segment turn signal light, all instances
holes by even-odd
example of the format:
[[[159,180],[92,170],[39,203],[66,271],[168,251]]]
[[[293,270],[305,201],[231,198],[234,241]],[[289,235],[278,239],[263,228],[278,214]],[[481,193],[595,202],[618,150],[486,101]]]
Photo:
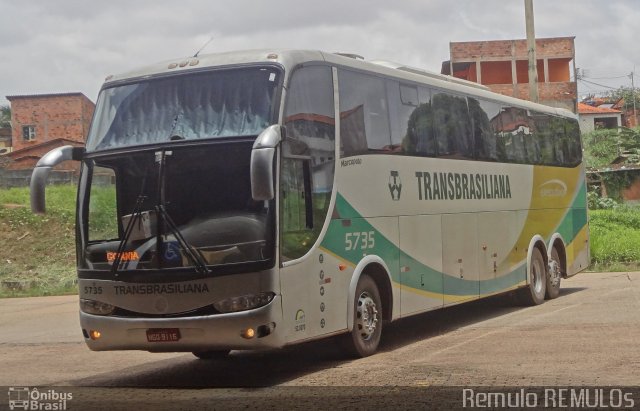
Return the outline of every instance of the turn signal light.
[[[242,337],[246,339],[250,339],[254,338],[255,334],[255,330],[252,328],[248,328],[244,330],[243,330],[241,334]]]
[[[95,330],[90,330],[89,333],[90,338],[93,340],[97,340],[101,337],[101,333],[99,331]]]

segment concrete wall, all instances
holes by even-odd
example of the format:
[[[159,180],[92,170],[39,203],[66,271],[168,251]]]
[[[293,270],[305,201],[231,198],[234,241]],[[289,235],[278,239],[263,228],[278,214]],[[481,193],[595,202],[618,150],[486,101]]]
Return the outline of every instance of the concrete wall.
[[[30,182],[32,171],[31,169],[17,170],[4,170],[0,169],[0,188],[21,187],[28,187]],[[61,171],[53,170],[50,174],[48,180],[48,185],[57,184],[76,184],[78,179],[77,173],[73,171]]]
[[[602,118],[613,118],[617,120],[617,125],[621,125],[621,114],[579,114],[579,124],[581,133],[583,134],[591,132],[595,130],[595,120]]]

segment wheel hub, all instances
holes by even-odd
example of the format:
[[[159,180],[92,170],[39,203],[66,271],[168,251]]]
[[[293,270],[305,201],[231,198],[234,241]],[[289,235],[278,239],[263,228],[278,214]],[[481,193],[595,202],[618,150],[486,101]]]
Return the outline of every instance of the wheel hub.
[[[549,273],[550,283],[553,287],[557,287],[560,281],[560,266],[557,261],[553,260],[551,260],[549,264]]]
[[[362,337],[366,340],[370,338],[375,332],[378,320],[378,311],[375,302],[367,292],[363,292],[358,299],[357,312],[357,326]]]

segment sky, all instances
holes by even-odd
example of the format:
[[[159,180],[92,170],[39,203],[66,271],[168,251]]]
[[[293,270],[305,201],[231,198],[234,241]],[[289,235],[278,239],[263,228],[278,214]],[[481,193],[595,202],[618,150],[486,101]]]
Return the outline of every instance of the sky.
[[[82,92],[94,102],[105,77],[152,63],[193,55],[211,39],[201,54],[247,49],[315,49],[359,54],[370,60],[387,60],[439,72],[442,62],[449,59],[449,42],[490,40],[521,39],[526,38],[524,0],[324,0],[320,1],[288,0],[230,0],[115,0],[96,2],[81,0],[0,0],[0,105],[9,104],[4,96],[66,92]],[[576,65],[584,77],[579,83],[579,97],[631,85],[630,73],[639,70],[635,83],[640,86],[640,49],[637,45],[640,38],[640,0],[534,0],[535,28],[537,38],[575,36]]]

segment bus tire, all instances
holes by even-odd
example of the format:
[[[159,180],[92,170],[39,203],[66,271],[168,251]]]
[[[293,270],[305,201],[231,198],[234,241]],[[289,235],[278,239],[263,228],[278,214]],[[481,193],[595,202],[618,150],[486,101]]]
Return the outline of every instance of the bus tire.
[[[210,351],[199,351],[193,352],[193,355],[202,360],[213,360],[226,358],[230,352],[230,350],[212,350]]]
[[[546,299],[553,299],[558,297],[560,292],[562,272],[562,263],[558,252],[556,248],[557,247],[553,247],[551,253],[549,261],[547,273],[546,288]]]
[[[538,247],[534,247],[532,251],[531,260],[527,270],[528,280],[528,286],[522,289],[520,293],[521,301],[526,305],[538,305],[544,302],[547,280],[547,271],[544,259],[540,250]]]
[[[378,347],[381,338],[382,328],[382,307],[381,300],[378,288],[374,280],[369,275],[362,275],[358,281],[354,301],[354,318],[353,327],[350,337],[351,342],[350,347],[353,355],[359,357],[364,357],[369,356],[375,353]]]

